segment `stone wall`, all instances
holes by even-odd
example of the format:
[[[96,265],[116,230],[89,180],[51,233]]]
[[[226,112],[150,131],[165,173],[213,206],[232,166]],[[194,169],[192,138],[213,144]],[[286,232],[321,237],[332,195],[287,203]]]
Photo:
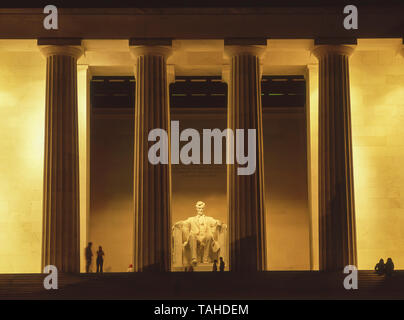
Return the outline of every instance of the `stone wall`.
[[[352,121],[355,191],[358,249],[358,260],[360,269],[372,269],[379,259],[391,257],[395,264],[396,268],[404,268],[404,118],[404,60],[397,51],[398,47],[394,45],[396,41],[386,41],[386,46],[379,49],[358,50],[352,55],[350,64],[351,84]]]

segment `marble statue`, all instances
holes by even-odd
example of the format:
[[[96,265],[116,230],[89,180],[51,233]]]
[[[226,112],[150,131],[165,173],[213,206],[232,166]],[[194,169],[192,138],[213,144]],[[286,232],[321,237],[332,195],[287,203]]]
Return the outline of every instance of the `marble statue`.
[[[206,204],[200,200],[195,205],[197,213],[196,215],[185,220],[175,223],[173,227],[173,265],[178,267],[191,265],[195,266],[199,263],[206,264],[211,263],[215,260],[219,261],[221,256],[226,262],[227,242],[227,225],[222,223],[221,221],[205,215],[204,212]]]

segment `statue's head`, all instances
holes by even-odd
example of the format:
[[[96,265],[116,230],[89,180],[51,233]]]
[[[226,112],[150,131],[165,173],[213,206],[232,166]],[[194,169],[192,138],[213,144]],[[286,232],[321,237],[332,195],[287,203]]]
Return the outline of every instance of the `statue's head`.
[[[195,206],[197,211],[198,216],[199,215],[202,215],[204,211],[204,209],[206,205],[203,201],[198,201]]]

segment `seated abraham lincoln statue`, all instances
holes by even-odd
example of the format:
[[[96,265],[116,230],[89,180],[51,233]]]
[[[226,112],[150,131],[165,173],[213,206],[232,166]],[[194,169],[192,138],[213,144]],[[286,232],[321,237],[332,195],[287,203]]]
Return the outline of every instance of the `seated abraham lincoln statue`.
[[[174,266],[187,266],[191,265],[195,266],[199,263],[211,263],[221,257],[225,258],[226,252],[226,240],[227,226],[219,221],[204,214],[205,203],[199,200],[196,204],[197,215],[182,221],[175,223],[173,227],[173,262]]]

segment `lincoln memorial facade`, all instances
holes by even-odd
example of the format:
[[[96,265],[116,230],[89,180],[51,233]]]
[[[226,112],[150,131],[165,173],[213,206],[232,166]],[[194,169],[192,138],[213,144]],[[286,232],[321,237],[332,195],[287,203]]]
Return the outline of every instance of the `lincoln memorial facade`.
[[[194,204],[203,200],[205,215],[221,223],[216,245],[207,242],[226,259],[226,268],[231,271],[296,270],[340,271],[347,265],[355,265],[360,269],[372,269],[381,257],[392,257],[397,270],[404,267],[404,71],[402,15],[394,6],[385,12],[377,29],[368,21],[377,17],[375,8],[365,8],[357,30],[345,30],[343,8],[157,9],[60,9],[58,30],[44,30],[42,9],[0,9],[0,273],[39,273],[47,265],[56,265],[62,272],[85,272],[84,249],[89,241],[105,250],[104,272],[125,272],[132,263],[136,271],[177,271],[183,267],[180,245],[188,245],[175,235],[177,223],[198,215]],[[256,130],[256,171],[250,175],[237,175],[238,164],[151,164],[148,160],[148,133],[155,128],[165,129],[171,137],[170,121],[178,121],[181,129],[252,129]]]

